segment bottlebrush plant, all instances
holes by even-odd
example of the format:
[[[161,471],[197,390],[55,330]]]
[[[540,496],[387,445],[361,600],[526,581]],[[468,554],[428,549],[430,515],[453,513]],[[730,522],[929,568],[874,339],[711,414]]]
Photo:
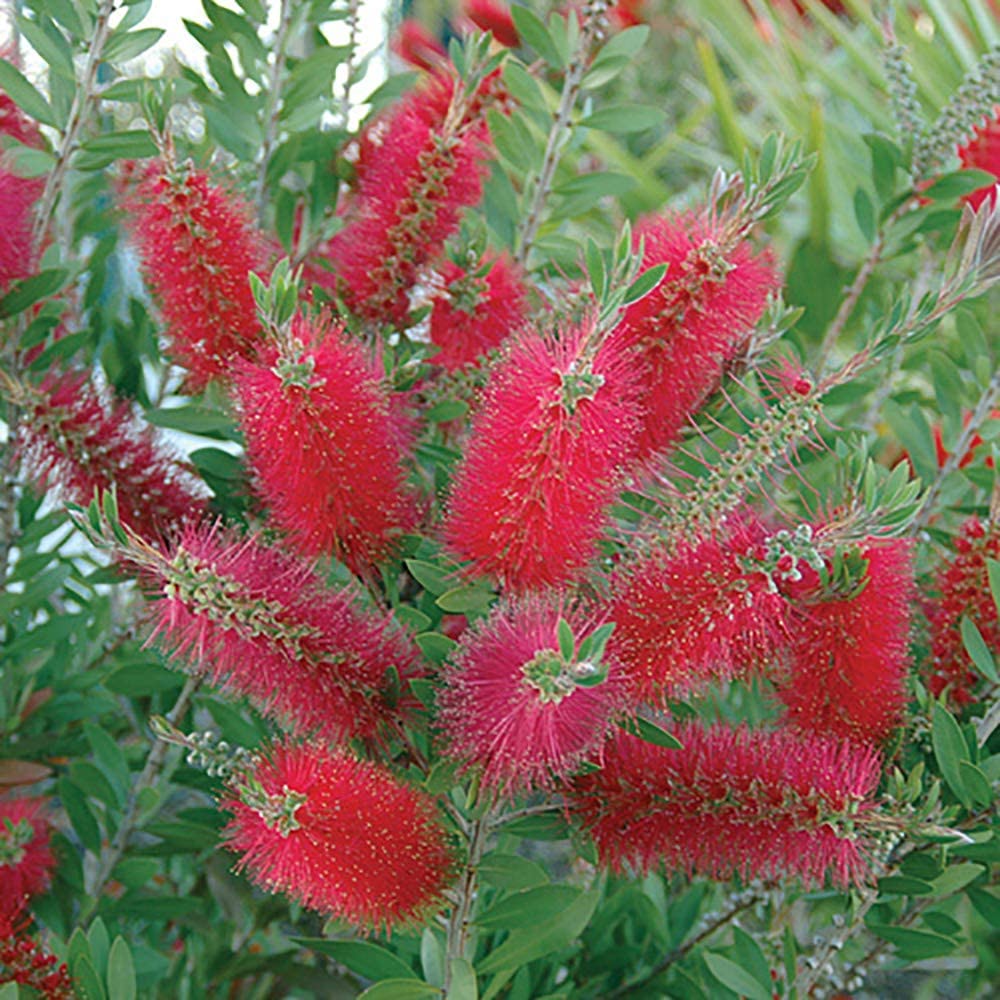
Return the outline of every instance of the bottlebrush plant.
[[[1000,487],[997,483],[1000,226],[996,141],[1000,67],[992,3],[909,4],[873,15],[868,4],[730,0],[426,5],[392,13],[392,74],[372,90],[362,6],[352,0],[206,0],[186,29],[198,53],[153,54],[149,4],[101,0],[23,0],[0,66],[0,388],[4,404],[0,454],[0,997],[272,996],[474,1000],[989,995],[999,977]]]

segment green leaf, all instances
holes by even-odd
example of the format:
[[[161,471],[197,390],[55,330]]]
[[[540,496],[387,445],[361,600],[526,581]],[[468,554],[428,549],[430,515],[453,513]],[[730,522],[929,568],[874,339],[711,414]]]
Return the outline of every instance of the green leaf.
[[[18,985],[12,981],[0,986],[0,1000],[19,1000],[19,994]]]
[[[30,18],[22,16],[17,18],[17,24],[26,39],[53,72],[75,85],[76,80],[71,49],[65,39],[51,21],[47,21],[48,27]]]
[[[449,637],[437,632],[426,632],[417,635],[414,639],[424,655],[433,663],[442,664],[458,644]]]
[[[74,829],[86,848],[96,854],[101,852],[101,836],[100,829],[82,791],[65,776],[59,779],[57,787],[60,799]]]
[[[573,660],[575,653],[575,641],[571,625],[565,619],[560,617],[557,626],[557,635],[560,654],[562,658],[568,662]]]
[[[1000,614],[1000,560],[988,558],[986,560],[990,588],[993,601],[999,614]]]
[[[518,855],[496,852],[492,852],[482,859],[478,867],[478,874],[483,881],[497,888],[509,890],[523,890],[543,885],[549,881],[548,875],[540,865]]]
[[[103,54],[104,62],[125,62],[137,57],[157,43],[165,33],[163,29],[155,28],[145,28],[129,32],[113,34],[109,39]]]
[[[577,176],[554,187],[553,194],[560,197],[561,201],[553,213],[553,218],[568,218],[584,214],[606,197],[616,197],[631,191],[637,183],[634,177],[626,174],[609,171],[598,171]]]
[[[510,822],[504,825],[505,832],[525,839],[545,841],[554,841],[567,839],[569,835],[569,827],[564,817],[556,811],[541,814],[525,816]]]
[[[873,242],[876,232],[876,224],[875,209],[870,196],[862,187],[855,189],[854,198],[854,210],[856,221],[867,243]]]
[[[435,564],[415,559],[405,559],[405,564],[409,572],[426,591],[436,597],[454,587],[456,576],[455,570],[447,570]]]
[[[649,268],[637,277],[627,289],[622,303],[627,305],[642,299],[659,285],[667,271],[667,264],[660,264]]]
[[[107,979],[109,997],[113,1000],[135,1000],[136,994],[136,977],[135,968],[130,948],[123,938],[118,935],[112,945],[108,956]]]
[[[967,894],[973,906],[980,915],[995,928],[1000,928],[1000,898],[985,889],[976,887],[968,890]]]
[[[757,983],[769,994],[771,990],[770,965],[762,950],[753,937],[738,926],[734,924],[733,931],[735,950],[735,955],[741,968],[752,974]]]
[[[935,201],[951,201],[988,185],[996,184],[996,178],[991,172],[975,169],[968,169],[952,172],[941,177],[927,189],[921,192],[922,197]]]
[[[746,997],[750,1000],[771,1000],[770,991],[766,989],[747,971],[723,956],[706,951],[704,958],[710,972],[715,979],[739,995]]]
[[[62,288],[68,277],[68,272],[63,269],[47,269],[14,284],[9,292],[0,299],[0,320],[17,314],[32,306],[37,302],[54,294]]]
[[[8,61],[0,59],[0,89],[8,95],[27,115],[40,123],[54,127],[59,127],[59,123],[51,106],[36,88]]]
[[[568,885],[543,885],[539,887],[523,890],[502,899],[487,909],[476,919],[476,923],[481,929],[489,931],[537,926],[556,916],[563,910],[580,894],[581,890]]]
[[[964,760],[968,762],[968,747],[956,720],[941,704],[935,704],[932,714],[932,743],[935,756],[942,774],[953,793],[967,808],[971,808],[971,799],[963,783],[959,763]]]
[[[684,746],[676,737],[649,720],[639,716],[622,720],[618,723],[620,727],[632,735],[652,744],[672,749],[680,749]]]
[[[983,675],[995,683],[1000,683],[1000,678],[993,657],[976,624],[967,617],[962,617],[960,628],[964,646],[976,666]]]
[[[389,979],[378,983],[369,988],[359,995],[358,1000],[425,1000],[425,998],[442,996],[442,990],[419,980],[409,979]]]
[[[981,876],[986,870],[983,865],[968,862],[950,866],[939,876],[934,881],[933,886],[936,894],[943,896],[957,892]]]
[[[869,930],[895,946],[900,957],[909,960],[918,960],[949,955],[957,949],[957,942],[938,934],[916,929],[876,924],[868,924]]]
[[[292,941],[302,947],[331,957],[364,978],[377,981],[387,979],[420,981],[415,972],[400,958],[383,947],[363,941],[339,941],[320,938],[292,938]]]
[[[74,985],[81,1000],[106,1000],[106,994],[100,978],[97,973],[91,960],[87,955],[81,955],[72,963],[71,970],[72,977],[75,981]]]
[[[469,962],[462,958],[453,958],[450,964],[451,982],[448,994],[449,1000],[478,1000],[478,990],[475,970]]]
[[[81,170],[97,170],[102,169],[121,159],[145,159],[156,155],[157,148],[149,132],[144,129],[105,133],[83,143],[73,165]]]
[[[545,925],[514,930],[500,947],[491,952],[480,964],[478,971],[482,974],[491,974],[506,968],[519,968],[538,958],[549,956],[571,944],[583,931],[593,914],[601,895],[597,889],[583,893],[555,918]]]
[[[974,803],[984,808],[988,808],[993,802],[994,798],[990,782],[982,770],[975,765],[967,761],[959,761],[959,771],[963,786],[970,796]]]
[[[100,976],[106,974],[110,940],[103,918],[98,917],[92,922],[87,934],[91,956],[95,969]]]
[[[232,420],[223,413],[208,407],[191,404],[178,407],[149,410],[145,415],[149,423],[159,427],[210,437],[232,438],[235,432],[235,426]]]
[[[487,609],[494,595],[492,591],[479,584],[472,584],[457,587],[447,591],[437,598],[436,603],[443,610],[450,613],[478,613]]]
[[[879,893],[914,896],[928,895],[934,893],[934,888],[930,883],[923,880],[902,875],[884,877],[878,881]]]
[[[523,4],[513,4],[510,11],[522,42],[533,49],[544,61],[554,68],[563,69],[563,61],[559,50],[548,28],[536,14]]]
[[[580,121],[580,126],[616,133],[635,133],[662,126],[666,117],[665,112],[658,108],[639,104],[621,104],[600,109]]]

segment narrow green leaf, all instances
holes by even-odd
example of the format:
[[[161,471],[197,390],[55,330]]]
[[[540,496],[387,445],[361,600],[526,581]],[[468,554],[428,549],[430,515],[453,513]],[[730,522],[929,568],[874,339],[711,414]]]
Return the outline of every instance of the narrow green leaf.
[[[0,59],[0,90],[4,91],[27,115],[42,124],[58,127],[59,123],[51,106],[36,88],[8,61]]]
[[[82,791],[64,775],[58,782],[58,793],[72,825],[85,847],[94,853],[99,854],[101,847],[101,836],[100,829]]]
[[[19,1000],[19,994],[18,985],[12,981],[0,986],[0,1000]]]
[[[480,878],[489,885],[506,890],[523,890],[543,885],[549,881],[548,876],[542,867],[536,863],[518,855],[496,852],[490,852],[480,863],[478,870]]]
[[[82,1000],[106,1000],[106,992],[90,958],[86,955],[80,955],[71,967],[71,972],[77,992]]]
[[[867,243],[873,242],[876,232],[876,218],[874,205],[868,193],[863,188],[859,187],[854,192],[854,211],[857,224]]]
[[[435,603],[443,610],[450,613],[478,613],[487,609],[494,595],[492,591],[478,584],[459,586],[447,591],[439,596]]]
[[[637,277],[628,288],[624,297],[624,304],[628,305],[643,298],[658,286],[667,272],[667,264],[660,264],[649,268]]]
[[[422,1000],[426,998],[442,996],[442,990],[427,983],[412,979],[388,979],[380,982],[369,988],[359,995],[358,1000]]]
[[[27,309],[37,302],[54,294],[62,288],[69,276],[66,270],[57,268],[45,270],[14,284],[9,292],[0,299],[0,319],[10,317]]]
[[[705,961],[712,976],[722,984],[739,995],[746,997],[750,1000],[771,1000],[770,991],[766,989],[747,971],[723,956],[708,951],[704,956]]]
[[[959,761],[959,770],[963,786],[971,797],[974,803],[983,808],[989,807],[995,800],[990,782],[982,770],[975,765],[967,761]]]
[[[514,929],[520,927],[534,927],[542,924],[562,911],[580,894],[581,890],[571,886],[561,885],[543,885],[535,888],[522,890],[493,904],[476,919],[476,924],[484,930]]]
[[[109,997],[113,1000],[135,1000],[136,994],[136,976],[134,964],[130,948],[123,938],[118,935],[112,944],[108,958],[107,979]]]
[[[529,46],[547,63],[554,68],[563,69],[563,61],[558,47],[553,39],[549,29],[535,13],[522,4],[514,4],[511,8],[511,14],[522,42]]]
[[[914,896],[931,895],[934,891],[934,886],[923,880],[902,875],[884,877],[878,881],[878,888],[880,893],[889,894]]]
[[[986,559],[988,576],[992,599],[999,615],[1000,615],[1000,560],[989,558]]]
[[[969,889],[967,894],[975,910],[995,928],[1000,928],[1000,898],[985,889],[976,887]]]
[[[971,799],[963,783],[959,763],[964,760],[968,762],[968,747],[956,720],[941,704],[935,704],[932,714],[932,743],[936,759],[945,780],[955,795],[967,808],[971,808]]]
[[[575,641],[571,625],[564,618],[560,618],[557,627],[557,635],[560,654],[564,660],[570,661],[574,658],[575,650]]]
[[[622,104],[599,109],[580,121],[581,126],[619,134],[640,132],[659,127],[664,123],[666,115],[661,109],[642,104]]]
[[[996,178],[993,174],[986,171],[975,169],[968,169],[954,172],[941,177],[927,189],[921,192],[922,197],[936,201],[951,201],[977,190],[987,185],[996,184]]]
[[[406,559],[405,564],[409,572],[426,591],[436,597],[455,587],[456,575],[453,570],[446,570],[435,564],[415,559]]]
[[[938,934],[922,930],[877,924],[869,924],[869,928],[873,933],[894,945],[902,959],[917,960],[944,956],[953,953],[957,947],[957,942]]]
[[[673,749],[681,749],[683,745],[676,737],[649,720],[642,717],[635,717],[620,721],[619,726],[632,735],[656,745]]]
[[[984,866],[970,862],[966,862],[949,866],[942,874],[935,879],[933,885],[935,893],[941,896],[949,895],[959,891],[984,874],[986,870]]]
[[[364,978],[377,981],[387,979],[413,981],[419,982],[419,977],[403,960],[385,948],[368,942],[347,940],[339,941],[320,938],[292,938],[293,942],[302,947],[331,957]]]
[[[475,970],[468,961],[462,958],[451,959],[450,967],[451,975],[451,983],[448,993],[449,1000],[478,1000],[478,990]]]

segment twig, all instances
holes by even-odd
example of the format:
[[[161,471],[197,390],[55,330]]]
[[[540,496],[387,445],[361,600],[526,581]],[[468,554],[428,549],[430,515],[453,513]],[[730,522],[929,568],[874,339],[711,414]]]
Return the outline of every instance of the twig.
[[[98,68],[110,33],[110,19],[116,8],[118,0],[101,0],[99,9],[82,79],[77,87],[55,165],[49,174],[38,206],[32,236],[33,247],[36,253],[40,249],[69,167],[70,158],[75,151],[80,132],[87,119],[92,104],[96,97]]]
[[[571,115],[590,61],[590,52],[593,44],[599,37],[605,25],[605,17],[611,0],[591,0],[582,10],[583,24],[578,46],[565,76],[559,105],[549,133],[542,164],[534,191],[533,200],[521,226],[515,257],[519,264],[524,265],[541,225],[542,215],[562,150],[569,137]]]
[[[913,199],[909,198],[897,207],[880,228],[865,259],[862,263],[822,341],[817,362],[817,372],[821,373],[826,367],[831,353],[853,312],[871,276],[881,261],[885,250],[887,233],[895,223],[912,208]]]
[[[145,766],[131,791],[125,811],[112,844],[103,854],[88,893],[88,903],[83,907],[79,924],[84,925],[97,908],[102,891],[112,872],[126,850],[128,840],[135,827],[138,818],[140,794],[155,783],[161,772],[170,744],[158,738],[150,750]],[[176,724],[184,714],[201,681],[201,677],[192,674],[187,680],[173,707],[166,716],[170,724]]]
[[[1000,371],[996,371],[964,428],[954,449],[940,468],[911,525],[911,533],[916,534],[928,524],[934,512],[934,508],[947,477],[957,469],[968,452],[973,439],[1000,399]]]
[[[277,139],[279,118],[282,109],[281,94],[281,84],[287,57],[287,46],[293,15],[293,0],[281,0],[279,20],[274,41],[274,60],[268,80],[268,91],[265,108],[265,133],[261,149],[256,180],[256,203],[258,222],[263,223],[263,215],[266,205],[266,176]]]
[[[485,849],[492,823],[491,817],[488,813],[471,825],[468,859],[455,893],[454,902],[447,924],[447,947],[443,986],[444,996],[447,997],[450,986],[452,960],[464,958],[468,940],[472,909],[476,896],[478,867]]]

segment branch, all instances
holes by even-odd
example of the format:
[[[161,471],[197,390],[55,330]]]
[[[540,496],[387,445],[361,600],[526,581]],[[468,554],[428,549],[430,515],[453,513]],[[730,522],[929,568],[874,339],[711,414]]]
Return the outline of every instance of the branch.
[[[282,107],[280,92],[282,79],[287,57],[287,46],[293,15],[293,0],[281,0],[279,20],[274,41],[274,60],[269,77],[267,98],[265,108],[265,134],[261,149],[255,186],[256,194],[255,201],[257,210],[258,222],[263,223],[263,215],[266,204],[266,176],[277,139],[279,118]]]
[[[447,997],[450,986],[452,960],[464,958],[468,940],[472,909],[476,897],[478,866],[482,858],[492,823],[491,817],[488,813],[471,825],[468,860],[455,893],[454,902],[447,924],[447,947],[443,986],[444,996]]]
[[[521,266],[525,264],[541,223],[542,214],[562,151],[569,137],[571,115],[581,88],[582,81],[590,62],[591,47],[599,37],[605,25],[605,15],[610,5],[610,0],[591,0],[582,10],[583,24],[578,46],[566,74],[559,105],[549,135],[531,206],[524,218],[518,237],[515,258]]]

